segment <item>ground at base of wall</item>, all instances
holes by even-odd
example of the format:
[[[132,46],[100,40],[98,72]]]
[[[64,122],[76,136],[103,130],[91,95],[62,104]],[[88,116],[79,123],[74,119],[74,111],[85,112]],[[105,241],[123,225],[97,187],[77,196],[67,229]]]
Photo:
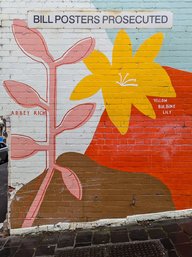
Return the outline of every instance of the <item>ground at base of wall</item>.
[[[65,256],[66,250],[69,250],[78,254],[78,249],[82,256],[90,256],[88,255],[82,255],[82,251],[87,250],[90,245],[93,249],[96,245],[98,249],[116,246],[116,248],[121,245],[134,242],[136,243],[147,242],[151,243],[156,242],[161,243],[163,249],[168,257],[192,257],[192,218],[184,218],[182,219],[171,219],[155,222],[150,221],[140,222],[136,224],[117,227],[104,227],[91,230],[64,231],[56,232],[45,232],[40,234],[17,236],[12,236],[5,238],[0,238],[0,257],[32,257],[41,256],[58,257]],[[79,256],[73,254],[70,256]],[[147,257],[151,257],[155,255],[150,255]]]

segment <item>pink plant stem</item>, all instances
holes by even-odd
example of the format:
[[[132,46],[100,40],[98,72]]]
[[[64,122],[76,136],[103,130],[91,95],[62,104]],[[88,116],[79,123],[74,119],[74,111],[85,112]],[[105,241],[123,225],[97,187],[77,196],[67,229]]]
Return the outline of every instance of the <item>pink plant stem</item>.
[[[54,168],[56,156],[56,130],[55,132],[56,126],[56,108],[57,104],[56,89],[56,66],[54,63],[50,63],[47,71],[49,75],[49,93],[48,97],[49,103],[49,107],[47,113],[48,117],[47,121],[48,137],[48,148],[47,152],[48,158],[47,163],[48,169],[41,185],[29,209],[24,221],[22,225],[23,229],[25,227],[31,227],[36,218],[42,203],[48,187],[50,183],[54,173]]]
[[[48,135],[48,142],[49,147],[48,156],[48,166],[49,168],[53,168],[55,162],[56,156],[56,150],[55,148],[56,144],[55,139],[56,141],[56,135],[55,131],[56,125],[56,108],[57,104],[56,85],[57,81],[56,80],[56,67],[54,63],[51,63],[49,66],[49,93],[48,97],[49,101],[49,114],[47,128],[49,128]]]

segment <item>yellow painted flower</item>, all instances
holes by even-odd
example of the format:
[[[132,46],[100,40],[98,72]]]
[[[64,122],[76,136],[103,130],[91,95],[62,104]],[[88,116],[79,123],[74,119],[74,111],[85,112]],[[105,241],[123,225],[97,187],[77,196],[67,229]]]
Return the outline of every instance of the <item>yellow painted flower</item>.
[[[176,95],[168,75],[164,69],[159,64],[154,62],[161,48],[163,41],[163,34],[159,33],[155,34],[146,40],[139,48],[135,54],[132,53],[132,45],[129,37],[125,31],[121,30],[117,35],[114,44],[112,55],[112,65],[106,56],[102,52],[95,50],[83,61],[92,74],[87,76],[80,81],[72,93],[71,100],[80,100],[91,96],[101,89],[103,95],[105,107],[109,117],[112,122],[117,128],[121,134],[125,134],[128,130],[132,104],[142,113],[155,120],[156,115],[150,102],[146,96],[165,97],[175,97]]]

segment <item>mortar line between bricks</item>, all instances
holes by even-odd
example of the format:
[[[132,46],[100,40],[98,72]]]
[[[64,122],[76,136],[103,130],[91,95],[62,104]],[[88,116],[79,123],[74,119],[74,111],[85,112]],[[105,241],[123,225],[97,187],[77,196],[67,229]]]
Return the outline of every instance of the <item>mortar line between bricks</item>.
[[[179,257],[182,257],[178,252],[177,249],[175,248],[175,251],[178,256]],[[175,246],[174,246],[175,247]]]
[[[78,232],[76,232],[74,239],[73,246],[71,247],[75,248],[76,243],[77,235]]]
[[[8,238],[7,238],[4,243],[0,249],[0,251],[3,247],[4,249],[4,247],[8,241],[10,239]]]
[[[94,231],[90,231],[92,232],[91,241],[91,245],[93,245],[93,243]]]
[[[131,241],[129,233],[129,230],[127,228],[127,236],[130,243]]]

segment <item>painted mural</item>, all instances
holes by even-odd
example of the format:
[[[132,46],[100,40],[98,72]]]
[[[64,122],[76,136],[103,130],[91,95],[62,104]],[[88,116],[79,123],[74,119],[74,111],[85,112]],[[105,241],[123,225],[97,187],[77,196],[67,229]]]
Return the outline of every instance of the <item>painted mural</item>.
[[[84,78],[77,86],[71,96],[71,100],[77,100],[89,97],[101,89],[107,114],[110,120],[122,135],[126,134],[128,130],[132,105],[143,114],[153,119],[156,119],[156,115],[152,105],[146,96],[165,97],[175,97],[176,94],[169,77],[167,73],[159,64],[154,61],[160,51],[163,41],[163,33],[158,33],[152,36],[141,45],[135,54],[133,54],[131,41],[127,33],[122,29],[117,35],[114,44],[112,55],[112,64],[104,54],[98,51],[94,51],[83,61],[92,74]]]
[[[18,160],[31,157],[39,152],[44,152],[46,156],[43,170],[40,175],[24,185],[13,196],[10,212],[10,221],[13,228],[56,223],[62,221],[68,222],[89,221],[110,218],[119,218],[140,213],[146,213],[188,208],[192,207],[192,190],[189,182],[192,178],[190,168],[192,152],[191,139],[192,126],[191,111],[191,73],[160,65],[156,60],[163,46],[164,36],[162,32],[154,33],[144,40],[135,53],[129,34],[123,30],[117,31],[111,54],[111,60],[104,52],[97,48],[97,41],[92,37],[81,39],[72,46],[59,58],[54,58],[49,51],[46,41],[39,30],[29,28],[26,22],[22,20],[15,20],[12,26],[14,37],[18,46],[24,54],[36,62],[41,63],[46,72],[46,97],[42,97],[39,92],[21,81],[9,80],[4,80],[4,88],[9,96],[19,105],[27,109],[37,107],[45,112],[45,140],[36,140],[28,135],[20,134],[13,134],[11,141],[11,159]],[[75,151],[64,152],[58,155],[56,151],[57,144],[66,144],[61,141],[55,141],[58,135],[69,131],[88,126],[88,122],[94,117],[97,106],[96,102],[90,102],[90,97],[101,91],[104,108],[86,151],[82,153]],[[69,99],[73,102],[73,107],[68,109],[58,122],[57,111],[58,67],[65,65],[72,65],[79,62],[83,62],[88,74],[81,79],[73,89]]]

